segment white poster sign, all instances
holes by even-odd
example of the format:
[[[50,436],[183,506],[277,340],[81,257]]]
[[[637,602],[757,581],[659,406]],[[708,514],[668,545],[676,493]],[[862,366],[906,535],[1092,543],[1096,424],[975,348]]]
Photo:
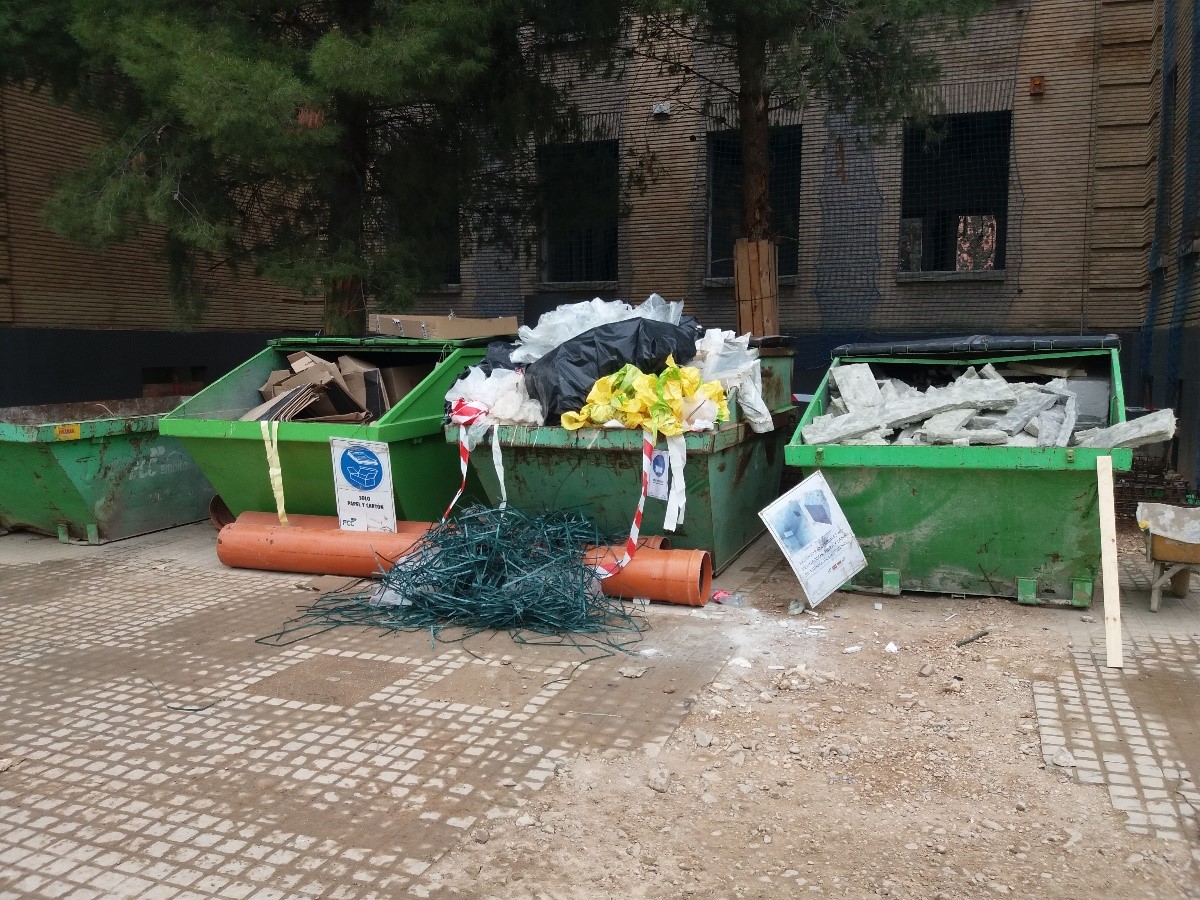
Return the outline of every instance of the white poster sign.
[[[340,527],[345,530],[396,532],[396,520],[389,450],[387,443],[338,438],[331,438],[335,493]]]
[[[759,515],[788,560],[801,584],[811,607],[816,606],[867,566],[865,557],[841,509],[821,472],[816,472],[761,511]]]
[[[648,482],[647,496],[653,499],[668,500],[668,452],[664,450],[655,450],[653,454]]]

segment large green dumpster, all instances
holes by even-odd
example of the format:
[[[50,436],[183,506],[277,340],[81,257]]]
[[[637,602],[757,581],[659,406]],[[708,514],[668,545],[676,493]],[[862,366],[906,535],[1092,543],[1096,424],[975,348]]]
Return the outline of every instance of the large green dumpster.
[[[240,417],[262,401],[258,391],[273,371],[287,369],[287,356],[302,350],[332,361],[347,354],[379,366],[427,366],[428,374],[379,420],[365,424],[337,424],[297,421],[279,423],[278,442],[286,507],[290,513],[336,515],[330,437],[387,442],[390,447],[397,518],[427,522],[440,517],[460,481],[457,453],[442,438],[445,393],[467,366],[480,362],[486,352],[483,341],[432,341],[396,338],[284,338],[271,341],[267,348],[191,398],[162,421],[161,431],[180,438],[232,513],[275,510],[260,421],[240,421]]]
[[[786,462],[809,473],[822,470],[864,551],[869,566],[853,579],[853,586],[893,593],[912,591],[1014,597],[1024,603],[1090,605],[1100,561],[1100,546],[1096,458],[1111,454],[1115,471],[1129,470],[1132,450],[993,446],[869,446],[809,445],[802,442],[800,429],[828,409],[831,377],[827,372],[786,449]],[[877,375],[919,381],[936,369],[951,374],[988,363],[1069,364],[1084,368],[1091,379],[1109,379],[1108,425],[1126,420],[1116,337],[1032,340],[976,338],[911,344],[846,346],[835,350],[831,370],[841,364],[869,362]]]
[[[727,567],[764,529],[757,512],[778,495],[784,461],[783,449],[795,419],[790,395],[792,350],[764,348],[761,352],[763,396],[774,416],[776,429],[757,435],[744,423],[732,421],[711,432],[687,433],[686,508],[684,523],[669,535],[674,548],[710,550],[717,573]],[[642,432],[620,429],[583,429],[573,432],[558,426],[500,426],[499,430],[508,502],[522,510],[578,509],[601,531],[622,538],[629,530],[640,491]],[[501,493],[491,454],[489,439],[471,454],[471,465],[491,505],[499,504]],[[641,534],[663,534],[665,502],[647,499]],[[458,427],[446,428],[447,442],[457,442]]]
[[[160,417],[180,402],[177,396],[0,409],[0,528],[30,530],[59,537],[101,543],[204,519],[212,488],[178,441],[159,435]]]

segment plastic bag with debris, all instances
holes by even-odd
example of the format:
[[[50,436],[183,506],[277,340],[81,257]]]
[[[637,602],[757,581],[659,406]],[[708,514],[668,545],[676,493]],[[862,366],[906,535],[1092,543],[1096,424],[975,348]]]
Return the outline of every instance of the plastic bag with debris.
[[[682,318],[683,302],[669,302],[656,293],[636,308],[623,301],[604,301],[599,298],[572,304],[566,304],[542,315],[534,327],[522,326],[518,332],[518,345],[511,355],[512,363],[518,365],[532,363],[564,343],[596,327],[633,318],[642,318],[679,325]]]
[[[505,369],[495,369],[489,374],[478,367],[471,367],[464,377],[455,382],[447,393],[446,400],[452,410],[463,403],[485,412],[468,426],[468,447],[472,449],[493,424],[521,425],[542,425],[544,421],[539,403],[528,395],[523,373]]]
[[[772,415],[762,396],[761,369],[757,350],[749,347],[750,334],[738,336],[732,331],[709,329],[697,343],[697,353],[693,363],[700,369],[702,381],[718,380],[730,394],[735,395],[742,415],[757,434],[774,430]]]

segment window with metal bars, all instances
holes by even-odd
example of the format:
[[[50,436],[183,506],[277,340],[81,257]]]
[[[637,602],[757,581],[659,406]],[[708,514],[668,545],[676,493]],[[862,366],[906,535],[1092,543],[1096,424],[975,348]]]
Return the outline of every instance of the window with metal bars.
[[[733,249],[735,240],[741,237],[742,160],[739,130],[708,132],[708,276],[715,278],[733,277]],[[795,276],[798,270],[798,229],[801,169],[801,125],[771,127],[768,136],[768,153],[770,164],[769,186],[773,236],[778,246],[778,275]]]
[[[899,270],[905,272],[969,272],[1004,269],[1005,261],[1011,127],[1011,111],[942,115],[925,124],[904,126]]]
[[[618,268],[618,221],[620,205],[619,143],[616,139],[542,146],[536,155],[543,213],[542,250],[542,277],[545,282],[579,282],[616,281]]]

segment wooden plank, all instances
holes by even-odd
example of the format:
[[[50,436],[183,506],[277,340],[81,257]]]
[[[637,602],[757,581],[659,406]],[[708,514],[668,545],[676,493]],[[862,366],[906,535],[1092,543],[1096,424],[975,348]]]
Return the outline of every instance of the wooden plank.
[[[1097,460],[1097,472],[1101,541],[1102,583],[1104,602],[1105,638],[1107,666],[1111,668],[1123,668],[1123,657],[1115,512],[1112,461],[1111,456],[1099,456]]]
[[[753,320],[750,259],[749,258],[749,241],[740,238],[735,241],[734,254],[735,296],[738,316],[737,327],[738,334],[752,331]]]
[[[778,246],[772,241],[769,245],[766,292],[763,301],[763,335],[775,335],[779,333],[778,318]]]
[[[777,262],[778,250],[772,241],[766,240],[753,242],[740,238],[734,245],[735,292],[738,314],[738,333],[749,332],[756,335],[775,334],[778,329],[778,289]]]

